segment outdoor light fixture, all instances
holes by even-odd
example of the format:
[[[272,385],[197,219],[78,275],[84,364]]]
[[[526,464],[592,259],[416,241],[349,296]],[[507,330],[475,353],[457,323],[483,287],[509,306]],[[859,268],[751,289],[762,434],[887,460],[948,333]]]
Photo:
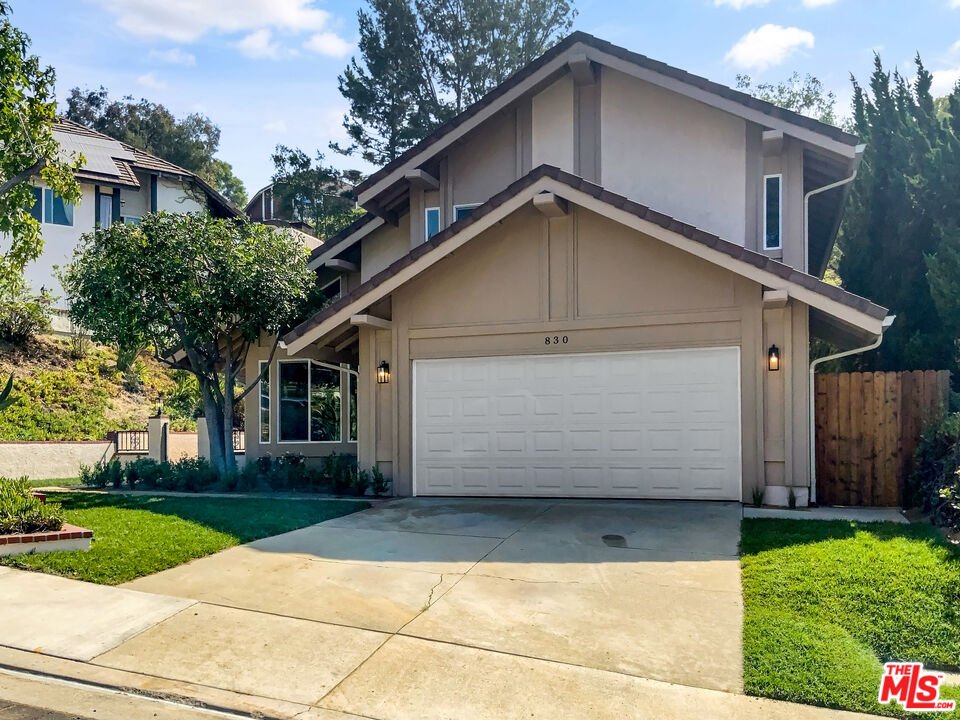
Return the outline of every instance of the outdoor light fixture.
[[[377,368],[377,384],[385,384],[389,383],[390,377],[389,364],[385,361],[381,361]]]
[[[768,351],[768,371],[779,371],[780,367],[780,351],[776,345],[771,345]]]

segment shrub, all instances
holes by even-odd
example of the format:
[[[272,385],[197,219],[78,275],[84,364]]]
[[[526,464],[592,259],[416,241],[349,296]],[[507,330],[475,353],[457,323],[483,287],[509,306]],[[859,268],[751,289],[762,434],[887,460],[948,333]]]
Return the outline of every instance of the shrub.
[[[335,492],[339,494],[364,495],[370,487],[379,488],[381,494],[389,486],[380,472],[357,471],[355,457],[351,455],[333,455],[326,459],[320,469],[311,467],[304,456],[298,453],[288,453],[274,460],[267,455],[245,465],[241,471],[223,476],[205,460],[200,458],[184,458],[173,462],[161,463],[144,457],[124,465],[116,460],[100,461],[93,466],[81,466],[80,477],[83,484],[104,488],[110,486],[119,489],[125,485],[132,489],[153,489],[189,492],[218,491],[266,491]]]
[[[371,488],[375,496],[379,497],[386,495],[390,487],[390,482],[384,478],[383,474],[378,467],[379,466],[374,465],[371,470]]]
[[[47,295],[31,296],[23,289],[18,289],[0,298],[0,339],[13,344],[22,344],[38,335],[47,333],[50,329],[49,310],[50,299]]]
[[[922,435],[914,455],[914,467],[906,482],[907,505],[918,507],[929,513],[934,523],[954,529],[960,528],[960,462],[960,412],[949,415],[940,422],[927,428]]]
[[[33,495],[27,478],[11,479],[0,477],[0,534],[28,533],[59,530],[64,523],[64,514],[59,504],[53,503],[45,504]]]

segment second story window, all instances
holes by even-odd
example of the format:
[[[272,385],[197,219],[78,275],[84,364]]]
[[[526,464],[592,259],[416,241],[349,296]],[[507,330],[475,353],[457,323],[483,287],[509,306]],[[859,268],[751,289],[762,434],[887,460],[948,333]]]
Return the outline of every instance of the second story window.
[[[72,227],[74,223],[74,205],[65,201],[55,194],[53,190],[33,187],[34,203],[30,213],[38,222]]]
[[[782,248],[782,174],[764,176],[764,228],[763,233],[765,250],[777,250]]]
[[[425,239],[428,239],[440,231],[440,207],[430,207],[425,209]]]
[[[454,206],[454,221],[458,221],[468,216],[475,208],[479,206],[479,203],[473,203],[471,204],[462,204]]]
[[[338,276],[338,277],[322,286],[321,285],[320,292],[328,304],[338,299],[342,294],[342,277]]]

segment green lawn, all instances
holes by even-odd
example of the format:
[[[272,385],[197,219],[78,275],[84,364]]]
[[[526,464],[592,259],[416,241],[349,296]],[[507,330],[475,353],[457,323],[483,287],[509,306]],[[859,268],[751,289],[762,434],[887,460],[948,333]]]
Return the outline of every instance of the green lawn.
[[[960,667],[960,550],[947,544],[932,526],[873,523],[745,519],[742,526],[742,560],[744,601],[744,683],[748,694],[856,711],[901,715],[897,706],[880,706],[876,700],[883,661],[895,660],[923,661],[927,666],[954,670]],[[960,688],[948,688],[941,696],[960,700]],[[960,718],[960,711],[952,713],[927,713],[929,717]],[[925,717],[912,712],[908,717]]]
[[[77,476],[72,478],[49,479],[45,480],[30,480],[29,483],[31,487],[58,487],[81,486],[81,481]]]
[[[94,540],[90,552],[75,551],[1,558],[2,564],[25,569],[31,569],[103,584],[117,584],[160,571],[232,546],[303,527],[369,507],[366,501],[334,501],[318,499],[282,499],[158,497],[76,493],[50,493],[47,502],[61,502],[66,512],[66,522],[94,530]]]

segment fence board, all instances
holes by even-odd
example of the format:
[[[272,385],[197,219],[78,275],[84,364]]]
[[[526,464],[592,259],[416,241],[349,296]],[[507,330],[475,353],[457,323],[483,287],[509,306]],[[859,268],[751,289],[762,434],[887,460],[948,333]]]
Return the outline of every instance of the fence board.
[[[949,371],[913,371],[909,372],[821,374],[815,380],[815,416],[818,499],[822,504],[871,505],[886,506],[903,503],[905,479],[912,469],[912,457],[921,433],[931,423],[942,417],[948,405],[950,381]]]

